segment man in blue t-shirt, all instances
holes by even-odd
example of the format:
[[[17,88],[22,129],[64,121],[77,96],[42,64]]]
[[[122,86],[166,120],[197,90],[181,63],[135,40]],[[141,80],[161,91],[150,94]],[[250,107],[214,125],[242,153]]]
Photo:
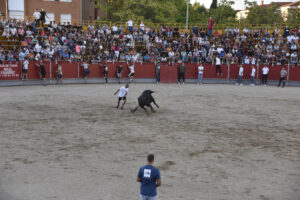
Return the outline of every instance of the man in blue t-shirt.
[[[157,200],[157,193],[156,188],[160,186],[161,184],[161,179],[159,169],[153,166],[154,160],[154,155],[152,154],[150,154],[147,156],[148,164],[141,167],[138,173],[137,182],[141,182],[140,192],[140,196],[141,200]]]

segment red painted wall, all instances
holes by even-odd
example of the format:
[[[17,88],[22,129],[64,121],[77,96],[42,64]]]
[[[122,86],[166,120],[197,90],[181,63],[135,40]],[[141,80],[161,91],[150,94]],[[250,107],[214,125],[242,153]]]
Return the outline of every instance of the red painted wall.
[[[83,68],[81,65],[82,63],[63,61],[58,62],[62,66],[63,72],[63,78],[82,78]],[[178,64],[172,65],[161,63],[161,83],[173,83],[177,82],[178,70],[177,71]],[[135,63],[135,78],[155,78],[155,63]],[[203,64],[204,68],[204,78],[219,79],[228,79],[228,69],[227,65],[222,65],[221,68],[223,72],[223,76],[216,76],[216,70],[215,65],[207,64]],[[90,64],[89,67],[90,73],[88,78],[103,78],[104,64],[102,63],[100,64]],[[185,65],[187,68],[185,76],[188,79],[197,79],[197,64],[193,63],[189,63]],[[28,75],[28,79],[39,79],[39,68],[34,65],[39,62],[32,61],[29,65]],[[270,70],[268,78],[270,80],[279,80],[280,75],[280,71],[282,68],[282,66],[268,66]],[[289,81],[300,81],[300,66],[290,66]],[[116,68],[121,63],[108,63],[108,78],[116,78]],[[238,78],[239,65],[230,65],[230,71],[229,78],[233,80]],[[127,78],[130,71],[127,63],[122,63],[123,68],[122,75],[123,78]],[[244,65],[244,79],[249,79],[251,71],[251,65]],[[51,78],[55,80],[57,68],[57,64],[54,62],[52,62],[51,74]],[[48,80],[50,77],[50,61],[45,62],[46,72],[47,72],[46,77]],[[257,66],[255,66],[256,70],[256,74],[255,79],[257,76],[261,78],[262,69],[263,65],[260,65],[257,70]],[[0,80],[16,80],[20,78],[14,77],[0,77]],[[21,65],[22,64],[18,63],[19,67],[14,69],[17,75],[19,72],[21,78]],[[289,67],[283,66],[287,69]],[[7,64],[7,62],[3,64]]]

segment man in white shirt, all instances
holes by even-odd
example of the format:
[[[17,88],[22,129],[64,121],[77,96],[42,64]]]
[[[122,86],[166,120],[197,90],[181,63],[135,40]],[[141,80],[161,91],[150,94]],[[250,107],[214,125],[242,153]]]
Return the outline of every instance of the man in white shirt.
[[[132,34],[133,30],[133,21],[130,19],[131,20],[127,21],[128,29]]]
[[[134,76],[134,64],[132,63],[129,67],[130,73],[129,74],[130,82],[133,82]]]
[[[122,87],[115,92],[114,95],[116,95],[119,91],[118,98],[118,103],[116,107],[117,108],[119,108],[119,107],[121,99],[122,101],[123,99],[123,103],[121,107],[120,108],[120,109],[123,109],[126,102],[126,97],[129,90],[129,84],[126,84],[125,87]]]
[[[22,74],[22,80],[26,79],[27,81],[28,79],[27,75],[29,62],[28,61],[26,57],[23,63]]]
[[[243,65],[240,65],[239,67],[239,71],[237,83],[239,85],[243,85],[243,74],[244,68],[243,70]]]
[[[39,9],[35,9],[35,12],[33,14],[35,20],[36,26],[37,27],[41,26],[40,25],[40,21],[41,13],[37,10]]]
[[[267,77],[269,72],[269,68],[265,65],[262,69],[262,85],[265,86],[267,85]]]
[[[221,77],[223,74],[221,67],[221,58],[220,60],[219,55],[217,55],[216,60],[216,72],[218,77],[221,73]]]
[[[202,84],[203,78],[203,74],[204,68],[201,62],[200,65],[198,67],[198,84],[202,83],[200,84]]]
[[[254,81],[256,69],[255,68],[253,64],[252,67],[250,78],[250,83],[251,81],[250,86],[254,86]]]
[[[118,28],[115,24],[112,28],[112,32],[113,34],[117,34],[118,32]]]

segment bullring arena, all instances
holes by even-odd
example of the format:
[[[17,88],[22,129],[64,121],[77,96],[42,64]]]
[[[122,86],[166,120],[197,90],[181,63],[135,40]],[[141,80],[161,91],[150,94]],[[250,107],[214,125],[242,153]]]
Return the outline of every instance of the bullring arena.
[[[145,156],[149,153],[154,153],[156,157],[155,165],[161,170],[162,185],[158,190],[159,199],[170,200],[184,199],[189,200],[203,199],[214,200],[228,199],[245,200],[299,200],[300,194],[300,123],[299,119],[300,97],[299,88],[294,87],[282,88],[206,84],[202,85],[190,84],[181,85],[173,84],[130,84],[127,103],[124,110],[115,109],[117,97],[112,94],[121,86],[117,84],[98,84],[50,86],[1,87],[0,112],[1,119],[0,166],[0,200],[33,200],[60,199],[85,200],[138,199],[139,185],[136,181],[138,168],[146,163]],[[140,108],[134,115],[129,110],[137,105],[137,98],[144,89],[151,89],[155,91],[153,95],[160,108],[148,116]]]

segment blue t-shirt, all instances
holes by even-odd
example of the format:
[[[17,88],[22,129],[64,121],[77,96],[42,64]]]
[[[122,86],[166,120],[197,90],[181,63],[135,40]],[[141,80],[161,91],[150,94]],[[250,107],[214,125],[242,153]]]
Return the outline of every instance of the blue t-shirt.
[[[146,165],[142,167],[141,167],[138,173],[138,178],[142,179],[141,180],[140,194],[152,197],[157,195],[156,187],[156,183],[157,179],[161,179],[159,169],[151,165]]]

